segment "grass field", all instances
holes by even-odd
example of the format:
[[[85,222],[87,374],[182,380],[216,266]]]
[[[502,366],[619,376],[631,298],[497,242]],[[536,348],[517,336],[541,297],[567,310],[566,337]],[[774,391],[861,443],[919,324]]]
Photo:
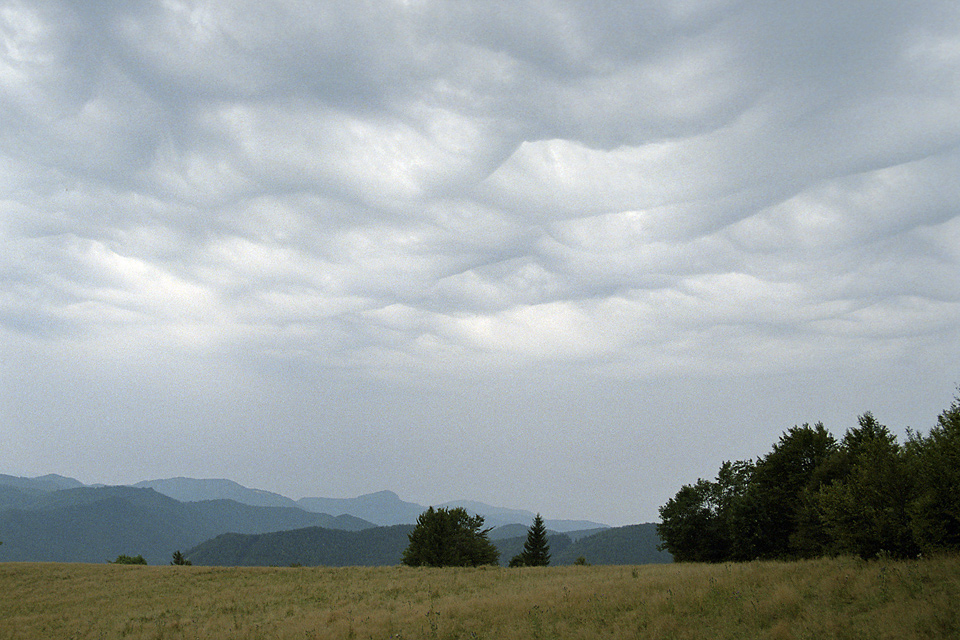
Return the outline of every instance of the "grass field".
[[[787,563],[564,567],[514,569],[308,568],[252,568],[160,567],[64,564],[0,564],[0,639],[132,638],[137,639],[262,639],[313,638],[438,639],[469,638],[502,639],[682,638],[861,639],[960,638],[960,557],[940,557],[907,562],[834,559]]]

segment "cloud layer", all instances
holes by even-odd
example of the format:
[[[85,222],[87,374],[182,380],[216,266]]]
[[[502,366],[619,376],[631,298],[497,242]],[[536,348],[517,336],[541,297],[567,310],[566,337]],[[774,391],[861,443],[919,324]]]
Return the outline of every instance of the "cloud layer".
[[[503,396],[469,402],[446,384],[497,387],[512,378],[539,388],[544,379],[614,381],[628,386],[689,377],[832,375],[873,368],[892,381],[919,367],[949,390],[955,382],[960,328],[960,13],[954,2],[796,3],[788,7],[733,0],[638,2],[345,2],[49,2],[0,3],[0,352],[9,364],[4,384],[48,386],[48,393],[7,392],[3,430],[50,430],[44,407],[56,406],[68,386],[82,395],[99,375],[156,384],[158,397],[186,385],[198,420],[220,414],[225,434],[255,428],[210,395],[243,396],[264,380],[301,381],[305,389],[277,388],[290,405],[264,412],[264,433],[293,447],[310,392],[325,379],[338,379],[346,404],[360,407],[365,387],[381,410],[363,418],[383,426],[367,438],[320,418],[318,428],[410,457],[423,434],[458,449],[440,425],[447,410],[486,443],[450,455],[490,470],[517,432],[482,426]],[[130,410],[133,431],[180,431],[159,400],[145,399],[150,419]],[[401,425],[425,392],[445,397],[421,424]],[[121,409],[106,400],[73,426],[83,432]],[[171,362],[198,368],[182,381],[162,374]],[[582,416],[569,425],[605,437],[603,427]],[[564,436],[555,433],[540,446],[561,457]],[[24,441],[27,462],[42,460],[42,447]],[[392,481],[357,459],[371,483]],[[634,444],[626,420],[614,435]],[[13,454],[0,464],[25,464]]]

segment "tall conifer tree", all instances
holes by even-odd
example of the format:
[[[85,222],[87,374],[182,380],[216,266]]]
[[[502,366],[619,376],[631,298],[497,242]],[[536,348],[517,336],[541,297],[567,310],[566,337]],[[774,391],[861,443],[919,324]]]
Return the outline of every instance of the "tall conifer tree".
[[[527,539],[524,545],[524,551],[511,561],[511,566],[548,566],[550,561],[549,544],[547,540],[546,529],[541,515],[538,513],[535,518],[532,525],[528,530]]]

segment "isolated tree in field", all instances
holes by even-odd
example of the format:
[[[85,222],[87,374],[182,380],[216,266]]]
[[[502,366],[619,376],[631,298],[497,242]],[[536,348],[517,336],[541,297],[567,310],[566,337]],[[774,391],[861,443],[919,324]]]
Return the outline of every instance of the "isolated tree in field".
[[[499,559],[499,552],[488,538],[489,529],[483,529],[484,520],[482,516],[472,516],[463,508],[443,508],[435,509],[431,507],[418,517],[416,527],[409,535],[409,544],[402,557],[403,564],[410,566],[429,566],[433,567],[456,566],[475,566],[497,564]]]
[[[170,564],[180,566],[188,566],[192,565],[192,562],[184,557],[180,550],[176,550],[173,554],[172,560]]]
[[[550,561],[549,544],[547,540],[546,529],[541,515],[538,513],[527,533],[527,539],[524,545],[524,551],[510,560],[510,567],[527,566],[548,566]]]
[[[147,561],[143,557],[142,555],[132,556],[121,554],[112,562],[113,564],[132,565],[147,565]]]

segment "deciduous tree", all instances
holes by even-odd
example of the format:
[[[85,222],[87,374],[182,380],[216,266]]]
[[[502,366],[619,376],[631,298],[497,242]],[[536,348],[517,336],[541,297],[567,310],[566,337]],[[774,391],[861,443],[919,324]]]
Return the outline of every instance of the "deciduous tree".
[[[478,566],[498,563],[499,551],[490,541],[488,537],[489,529],[483,529],[484,520],[482,516],[472,516],[463,508],[443,508],[435,509],[431,507],[418,517],[416,528],[409,534],[409,544],[402,557],[402,563],[411,566]]]
[[[726,559],[729,549],[729,541],[723,534],[722,518],[717,508],[715,486],[709,481],[701,479],[693,485],[684,485],[673,498],[660,508],[661,521],[657,526],[657,532],[661,540],[660,549],[669,552],[677,562],[716,562]]]
[[[859,418],[859,426],[848,431],[843,439],[838,455],[842,457],[846,473],[835,481],[820,489],[820,508],[825,529],[833,541],[834,551],[852,553],[868,558],[884,553],[900,557],[915,555],[917,551],[910,527],[908,509],[913,493],[913,482],[907,467],[904,450],[897,444],[896,437],[870,414],[866,413]]]
[[[868,412],[859,417],[858,426],[849,430],[838,444],[822,424],[797,426],[784,432],[772,451],[752,465],[748,463],[724,463],[715,482],[699,479],[696,484],[683,486],[673,498],[660,508],[661,521],[657,526],[661,549],[670,552],[676,561],[711,561],[809,557],[837,553],[854,553],[867,558],[886,554],[906,558],[921,551],[960,550],[960,399],[958,395],[927,436],[910,432],[905,447],[898,444],[895,435]]]
[[[812,426],[806,424],[788,429],[774,446],[772,451],[758,461],[733,524],[739,538],[736,559],[773,558],[795,557],[803,553],[793,542],[804,521],[804,491],[818,488],[820,480],[818,469],[836,451],[837,443],[821,422]]]
[[[960,549],[960,397],[957,397],[947,410],[941,413],[936,424],[925,437],[912,433],[907,444],[908,461],[916,479],[916,495],[910,506],[911,522],[916,542],[925,550],[950,549]]]

